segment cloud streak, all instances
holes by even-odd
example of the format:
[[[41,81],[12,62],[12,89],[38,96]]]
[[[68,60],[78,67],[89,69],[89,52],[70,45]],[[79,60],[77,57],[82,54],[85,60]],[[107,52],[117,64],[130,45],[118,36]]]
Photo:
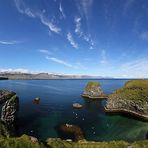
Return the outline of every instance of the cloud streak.
[[[66,61],[53,57],[46,56],[46,59],[54,62],[65,66],[67,67],[71,67],[69,68],[73,67],[71,64],[66,62]]]
[[[44,49],[40,49],[39,52],[47,55],[52,55],[52,53],[48,50]]]
[[[22,14],[28,15],[27,16],[32,18],[36,18],[40,19],[40,22],[44,25],[48,27],[50,31],[51,31],[58,34],[60,33],[61,29],[58,27],[51,21],[45,16],[44,17],[43,13],[34,11],[27,6],[24,2],[23,0],[14,0],[16,7],[19,13],[20,12]]]
[[[68,40],[73,47],[77,49],[78,48],[78,44],[74,41],[72,34],[69,32],[68,31],[67,38]]]
[[[63,18],[66,18],[66,15],[65,14],[62,6],[60,2],[59,6],[59,10],[61,13]]]
[[[127,77],[140,78],[148,78],[148,65],[147,67],[148,63],[148,59],[139,59],[135,60],[122,64],[120,68],[120,73],[121,73],[127,76]]]
[[[1,39],[0,44],[7,45],[11,45],[18,44],[20,42],[18,41],[2,41]]]

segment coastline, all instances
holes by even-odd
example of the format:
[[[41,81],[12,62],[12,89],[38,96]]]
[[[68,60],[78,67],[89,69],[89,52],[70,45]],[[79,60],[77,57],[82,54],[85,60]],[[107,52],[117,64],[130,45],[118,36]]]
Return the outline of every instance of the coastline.
[[[108,99],[108,96],[102,96],[94,97],[87,95],[82,94],[81,96],[85,98],[92,99],[92,100],[99,99]]]
[[[146,115],[140,114],[136,112],[130,110],[124,109],[109,109],[105,107],[104,106],[104,111],[107,113],[122,113],[129,114],[133,116],[141,119],[145,121],[148,121],[148,116]]]

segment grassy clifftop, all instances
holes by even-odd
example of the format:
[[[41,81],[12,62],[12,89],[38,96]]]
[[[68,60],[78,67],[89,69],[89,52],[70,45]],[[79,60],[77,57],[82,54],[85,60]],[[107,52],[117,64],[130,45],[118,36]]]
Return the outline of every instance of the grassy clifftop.
[[[95,87],[99,87],[100,85],[100,83],[99,82],[91,81],[89,82],[88,82],[85,88],[86,92],[87,91]]]
[[[132,100],[136,102],[141,103],[145,102],[147,100],[148,102],[148,80],[133,80],[129,81],[126,83],[125,84],[123,87],[117,90],[112,94],[108,97],[113,98],[115,99],[117,95],[119,99],[120,98],[126,100]]]
[[[64,140],[58,139],[48,139],[46,144],[40,143],[35,143],[31,141],[29,136],[25,135],[22,136],[17,138],[7,138],[1,137],[0,140],[0,147],[3,148],[125,148],[129,147],[136,148],[147,148],[148,144],[148,140],[139,141],[133,142],[135,143],[130,143],[123,141],[119,141],[101,142],[91,142],[83,140],[84,141],[74,142],[69,142]]]

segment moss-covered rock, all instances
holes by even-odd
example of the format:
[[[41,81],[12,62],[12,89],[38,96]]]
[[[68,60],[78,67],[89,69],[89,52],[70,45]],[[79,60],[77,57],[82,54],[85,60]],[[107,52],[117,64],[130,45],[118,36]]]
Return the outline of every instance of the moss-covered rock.
[[[148,80],[133,80],[129,81],[121,88],[117,90],[110,95],[109,96],[105,109],[108,112],[125,112],[129,113],[133,115],[135,115],[142,118],[146,120],[148,120]]]
[[[86,86],[82,95],[84,97],[94,99],[106,98],[106,96],[103,92],[101,88],[101,86],[99,82],[93,81],[89,81],[91,82],[88,82]]]

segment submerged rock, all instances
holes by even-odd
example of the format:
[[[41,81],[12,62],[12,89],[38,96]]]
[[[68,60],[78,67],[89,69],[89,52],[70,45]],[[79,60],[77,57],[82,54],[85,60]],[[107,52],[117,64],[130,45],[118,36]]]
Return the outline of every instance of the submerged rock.
[[[88,98],[96,99],[101,98],[105,98],[105,96],[101,88],[101,86],[99,82],[88,82],[85,88],[82,96]]]
[[[84,139],[83,131],[82,130],[79,126],[71,124],[66,124],[68,123],[64,124],[60,126],[60,130],[65,133],[69,133],[74,135],[74,140],[77,141]]]
[[[139,117],[145,120],[148,120],[148,80],[133,80],[129,81],[121,88],[112,93],[109,97],[107,101],[107,103],[105,107],[105,111],[107,112],[111,112],[126,113],[133,115],[137,117]]]

